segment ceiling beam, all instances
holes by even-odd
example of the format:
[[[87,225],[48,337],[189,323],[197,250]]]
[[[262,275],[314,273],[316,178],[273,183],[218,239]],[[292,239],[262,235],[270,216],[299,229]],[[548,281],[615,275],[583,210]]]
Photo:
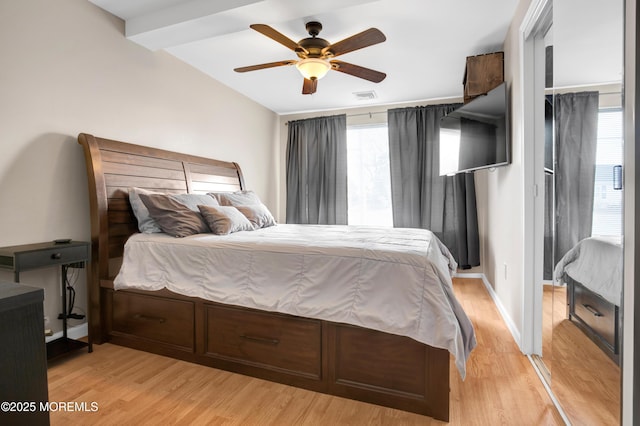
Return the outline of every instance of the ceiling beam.
[[[217,15],[237,8],[262,2],[265,0],[193,0],[182,2],[169,7],[149,12],[126,20],[125,34],[127,38],[140,44],[151,50],[157,50],[216,35],[226,26],[212,25],[209,21]]]

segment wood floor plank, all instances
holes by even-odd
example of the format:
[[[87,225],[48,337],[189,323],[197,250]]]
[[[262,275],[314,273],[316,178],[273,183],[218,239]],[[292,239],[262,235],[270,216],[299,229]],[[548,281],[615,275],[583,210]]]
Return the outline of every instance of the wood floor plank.
[[[382,425],[442,425],[446,423],[416,414],[304,390],[108,344],[95,345],[93,354],[78,352],[51,364],[48,371],[50,401],[98,403],[98,411],[50,412],[51,425],[156,425],[161,424],[190,425]],[[451,360],[451,408],[449,425],[563,425],[562,421],[526,356],[522,355],[480,280],[456,278],[453,289],[476,327],[478,343],[467,364],[467,377],[463,382]]]
[[[544,307],[543,319],[545,327],[543,334],[543,360],[550,374],[550,382],[552,390],[570,421],[578,425],[615,425],[620,424],[621,373],[619,368],[589,337],[567,318],[566,287],[545,285],[543,289]]]

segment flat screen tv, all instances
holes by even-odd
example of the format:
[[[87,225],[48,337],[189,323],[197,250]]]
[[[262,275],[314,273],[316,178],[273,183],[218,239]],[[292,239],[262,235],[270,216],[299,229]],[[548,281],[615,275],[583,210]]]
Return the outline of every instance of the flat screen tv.
[[[445,116],[440,121],[439,147],[440,163],[439,175],[451,175],[462,172],[471,172],[479,169],[490,168],[507,165],[510,161],[509,136],[508,102],[505,82],[484,95],[476,98]]]

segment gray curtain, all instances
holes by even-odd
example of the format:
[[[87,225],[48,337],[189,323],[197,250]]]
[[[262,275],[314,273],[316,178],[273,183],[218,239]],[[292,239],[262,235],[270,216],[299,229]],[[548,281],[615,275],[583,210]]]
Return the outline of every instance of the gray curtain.
[[[347,224],[347,159],[346,136],[346,115],[340,115],[293,121],[288,123],[288,138],[286,162],[286,196],[287,202],[286,223],[313,224]]]
[[[570,249],[582,239],[591,236],[593,203],[595,178],[595,166],[597,142],[597,129],[599,98],[598,92],[581,92],[556,95],[554,103],[556,163],[555,174],[555,199],[556,221],[555,256],[556,263]]]
[[[463,173],[452,176],[439,176],[439,136],[440,118],[462,104],[449,104],[410,108],[393,109],[388,111],[388,118],[393,219],[395,227],[408,227],[428,229],[435,233],[450,250],[462,269],[479,265],[479,246],[474,173]]]

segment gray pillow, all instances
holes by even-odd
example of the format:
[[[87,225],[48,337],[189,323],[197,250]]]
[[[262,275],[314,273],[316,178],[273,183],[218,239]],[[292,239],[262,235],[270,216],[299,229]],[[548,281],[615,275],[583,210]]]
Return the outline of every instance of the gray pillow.
[[[184,237],[196,234],[210,232],[209,228],[200,213],[195,212],[170,196],[162,194],[139,194],[140,198],[149,211],[150,215],[155,221],[162,231],[175,237]]]
[[[140,194],[158,194],[160,193],[138,188],[129,188],[128,192],[129,196],[129,199],[134,215],[137,219],[139,231],[143,233],[160,233],[162,230],[153,219],[150,215],[147,208],[140,198]]]
[[[249,205],[261,204],[261,201],[258,196],[254,191],[250,190],[242,190],[244,191],[228,192],[218,192],[209,194],[216,198],[220,205],[224,206],[228,206]]]
[[[276,222],[271,213],[268,209],[264,204],[253,204],[255,205],[235,206],[251,223],[253,225],[254,229],[258,229],[276,225]]]
[[[138,228],[140,232],[147,233],[159,233],[163,231],[153,218],[151,217],[147,208],[140,198],[140,194],[163,194],[159,192],[146,190],[141,188],[133,187],[128,190],[130,203],[134,214],[138,222]],[[215,197],[207,194],[193,194],[186,193],[182,194],[166,194],[183,204],[193,211],[199,213],[197,205],[211,205],[215,206],[219,204]]]
[[[216,206],[218,207],[200,205],[198,207],[207,224],[213,233],[219,235],[226,235],[234,232],[245,231],[252,231],[254,228],[251,223],[239,210],[232,206]]]
[[[220,205],[216,198],[208,194],[199,194],[185,193],[183,194],[170,194],[170,197],[178,201],[186,206],[191,210],[199,213],[198,205],[218,206]]]

